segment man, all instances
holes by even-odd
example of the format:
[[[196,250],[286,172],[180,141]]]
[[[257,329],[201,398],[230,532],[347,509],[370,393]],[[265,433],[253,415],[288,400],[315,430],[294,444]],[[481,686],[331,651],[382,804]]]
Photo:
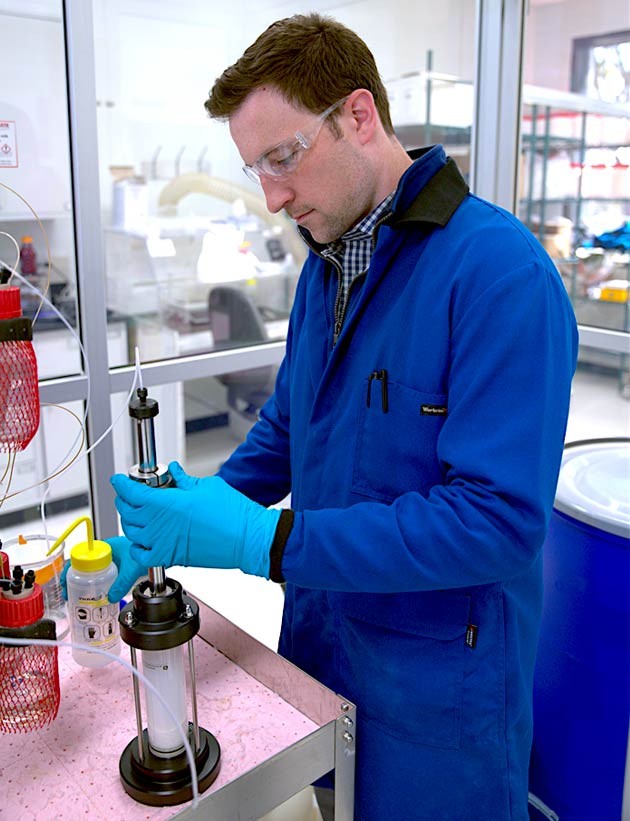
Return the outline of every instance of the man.
[[[538,243],[513,216],[470,194],[456,167],[439,145],[407,155],[394,135],[385,91],[368,48],[355,34],[334,21],[312,14],[277,21],[216,82],[206,106],[212,117],[226,119],[248,175],[259,181],[271,212],[287,211],[311,250],[300,277],[276,389],[248,437],[214,477],[198,480],[172,465],[176,489],[156,491],[117,475],[113,480],[125,535],[120,579],[111,596],[119,596],[148,564],[237,567],[287,584],[279,652],[358,706],[355,818],[365,821],[384,819],[527,820],[528,762],[532,731],[531,692],[541,601],[541,553],[560,465],[577,344],[575,319],[557,271]],[[291,510],[266,509],[291,493]]]

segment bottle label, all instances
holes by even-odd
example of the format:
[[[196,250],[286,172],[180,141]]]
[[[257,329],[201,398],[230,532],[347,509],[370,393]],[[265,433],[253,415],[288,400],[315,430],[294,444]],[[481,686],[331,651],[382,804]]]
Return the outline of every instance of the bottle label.
[[[73,604],[72,615],[73,639],[78,643],[103,650],[109,650],[117,645],[119,638],[119,627],[118,623],[119,605],[109,603],[107,597],[95,598],[79,597]]]

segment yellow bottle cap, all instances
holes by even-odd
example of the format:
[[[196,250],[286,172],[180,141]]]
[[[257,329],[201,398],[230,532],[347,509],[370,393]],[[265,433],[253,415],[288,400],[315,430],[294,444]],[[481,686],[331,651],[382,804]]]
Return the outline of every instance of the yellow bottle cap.
[[[87,541],[75,545],[70,552],[70,559],[72,567],[82,572],[95,572],[106,568],[112,560],[112,553],[110,545],[106,542],[94,539],[92,523],[90,517],[80,517],[72,523],[56,541],[49,550],[47,555],[51,554],[68,536],[78,525],[85,523],[87,530]]]
[[[95,540],[91,542],[85,542],[79,543],[72,548],[70,552],[70,558],[72,567],[77,570],[84,572],[95,572],[106,568],[111,563],[112,557],[112,553],[110,545],[103,541]]]
[[[31,236],[26,235],[21,238],[21,242],[24,243],[32,243],[32,241],[33,241]]]

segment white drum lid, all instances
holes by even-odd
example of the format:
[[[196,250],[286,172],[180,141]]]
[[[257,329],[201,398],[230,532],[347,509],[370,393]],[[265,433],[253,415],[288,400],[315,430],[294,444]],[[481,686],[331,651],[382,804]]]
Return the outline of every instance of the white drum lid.
[[[562,513],[601,530],[630,539],[630,439],[603,440],[571,443],[565,447],[560,472],[554,508]]]

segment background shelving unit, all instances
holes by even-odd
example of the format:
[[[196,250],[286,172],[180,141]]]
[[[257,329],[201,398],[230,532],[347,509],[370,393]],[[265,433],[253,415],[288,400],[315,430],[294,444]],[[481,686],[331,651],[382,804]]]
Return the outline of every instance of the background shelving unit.
[[[629,247],[608,248],[598,247],[594,235],[619,228],[630,219],[630,106],[611,104],[571,93],[564,93],[526,85],[523,90],[524,118],[523,122],[521,180],[518,216],[537,236],[556,262],[571,298],[578,321],[582,325],[618,331],[630,331],[630,306],[622,283],[630,281],[630,251]],[[611,353],[581,348],[580,362],[596,366],[618,369],[621,392],[630,395],[630,355]],[[612,299],[603,284],[611,281],[618,283]]]
[[[571,219],[578,230],[586,207],[616,204],[630,215],[630,106],[615,105],[589,99],[581,95],[525,85],[523,89],[524,123],[522,138],[521,196],[519,202],[519,216],[543,241],[545,218],[559,215]],[[474,108],[474,88],[472,82],[432,70],[432,54],[429,50],[426,57],[426,69],[390,80],[387,85],[392,118],[397,136],[408,150],[441,142],[467,175]],[[554,195],[550,177],[554,157],[560,151],[569,156],[570,173],[566,180],[567,191]],[[609,152],[614,155],[621,150],[625,158],[606,168],[603,163],[588,167],[588,151]],[[591,170],[609,178],[605,186],[592,176],[586,182]],[[563,126],[558,134],[558,122]]]
[[[474,107],[474,87],[472,81],[464,80],[450,74],[433,70],[433,51],[427,50],[424,70],[394,78],[386,83],[392,120],[396,135],[406,149],[410,150],[438,143],[443,144],[448,154],[454,159],[465,178],[469,176],[472,126]]]
[[[577,94],[559,92],[526,84],[523,88],[523,125],[521,139],[520,187],[517,214],[539,239],[556,263],[569,293],[580,325],[617,331],[630,331],[630,303],[621,288],[614,299],[606,298],[602,283],[612,280],[622,283],[630,281],[630,249],[609,249],[593,247],[591,238],[605,230],[615,230],[630,219],[630,106],[611,104]],[[407,150],[442,142],[466,178],[469,172],[471,135],[474,107],[474,90],[472,82],[434,71],[432,51],[427,51],[425,69],[390,80],[387,85],[393,124],[398,137]],[[579,362],[618,371],[621,391],[630,398],[630,354],[596,350],[582,346]]]
[[[574,245],[578,244],[584,210],[589,204],[602,205],[616,204],[630,213],[630,106],[614,105],[570,93],[565,94],[531,86],[523,86],[523,103],[525,110],[522,140],[523,168],[519,214],[526,224],[537,229],[540,240],[544,240],[545,220],[549,213],[557,215],[560,209],[563,216],[572,220],[575,230]],[[559,152],[569,159],[569,178],[565,180],[567,191],[559,195],[550,189],[550,165]],[[589,152],[598,152],[598,163],[588,164]],[[604,152],[615,162],[604,163]],[[589,173],[593,177],[586,188]],[[595,178],[598,174],[601,178],[598,182]]]

